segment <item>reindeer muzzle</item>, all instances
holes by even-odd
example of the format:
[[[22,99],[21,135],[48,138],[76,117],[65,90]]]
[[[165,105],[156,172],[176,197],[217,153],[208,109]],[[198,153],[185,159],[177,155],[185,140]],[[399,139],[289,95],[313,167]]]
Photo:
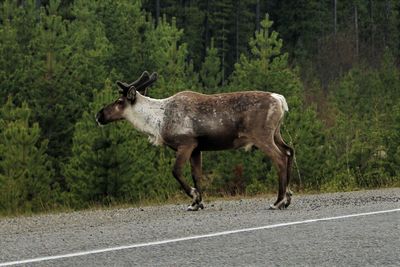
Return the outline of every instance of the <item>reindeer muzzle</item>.
[[[108,123],[106,121],[105,118],[104,113],[104,109],[101,109],[96,115],[95,117],[96,121],[99,126],[102,126]]]

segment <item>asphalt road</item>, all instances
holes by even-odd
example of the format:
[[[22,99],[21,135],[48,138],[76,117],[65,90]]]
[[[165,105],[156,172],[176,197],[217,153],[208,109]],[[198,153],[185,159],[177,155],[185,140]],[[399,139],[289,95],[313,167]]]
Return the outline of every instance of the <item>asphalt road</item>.
[[[295,196],[289,209],[281,211],[272,211],[267,209],[273,199],[249,199],[230,201],[219,201],[206,203],[206,209],[196,212],[187,212],[183,204],[137,208],[79,212],[11,219],[0,219],[0,266],[16,261],[25,266],[221,266],[400,266],[400,188],[391,189],[343,193]]]

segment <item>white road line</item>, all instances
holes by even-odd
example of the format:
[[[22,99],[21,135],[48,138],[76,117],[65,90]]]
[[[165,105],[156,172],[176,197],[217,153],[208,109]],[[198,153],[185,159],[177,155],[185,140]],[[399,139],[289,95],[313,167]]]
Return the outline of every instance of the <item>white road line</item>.
[[[77,252],[73,253],[50,256],[28,259],[23,260],[0,263],[0,266],[8,266],[20,264],[25,264],[67,258],[82,256],[101,253],[137,248],[160,245],[164,244],[173,243],[190,240],[200,239],[221,236],[239,233],[256,231],[261,230],[295,225],[327,221],[343,219],[364,216],[395,212],[399,212],[400,208],[397,209],[385,210],[370,212],[330,217],[291,222],[268,225],[257,227],[248,228],[225,231],[201,235],[190,236],[186,237],[156,241],[152,242],[142,243],[99,249]]]

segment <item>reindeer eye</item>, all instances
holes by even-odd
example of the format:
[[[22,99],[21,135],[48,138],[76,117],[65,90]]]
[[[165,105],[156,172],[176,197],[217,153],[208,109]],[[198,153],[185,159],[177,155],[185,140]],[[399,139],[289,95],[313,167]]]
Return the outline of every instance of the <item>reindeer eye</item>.
[[[124,102],[125,101],[121,98],[117,100],[117,104],[123,104]]]

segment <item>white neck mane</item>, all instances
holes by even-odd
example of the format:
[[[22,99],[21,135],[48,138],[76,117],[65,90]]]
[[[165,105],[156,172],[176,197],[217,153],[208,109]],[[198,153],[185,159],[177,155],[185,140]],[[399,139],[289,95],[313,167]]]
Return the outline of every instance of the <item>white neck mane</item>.
[[[137,92],[136,97],[135,103],[131,106],[125,109],[124,114],[125,119],[132,123],[135,128],[140,131],[147,134],[149,138],[149,141],[155,145],[163,145],[163,140],[161,136],[161,127],[163,123],[164,119],[164,109],[167,99],[154,99],[142,95]]]

